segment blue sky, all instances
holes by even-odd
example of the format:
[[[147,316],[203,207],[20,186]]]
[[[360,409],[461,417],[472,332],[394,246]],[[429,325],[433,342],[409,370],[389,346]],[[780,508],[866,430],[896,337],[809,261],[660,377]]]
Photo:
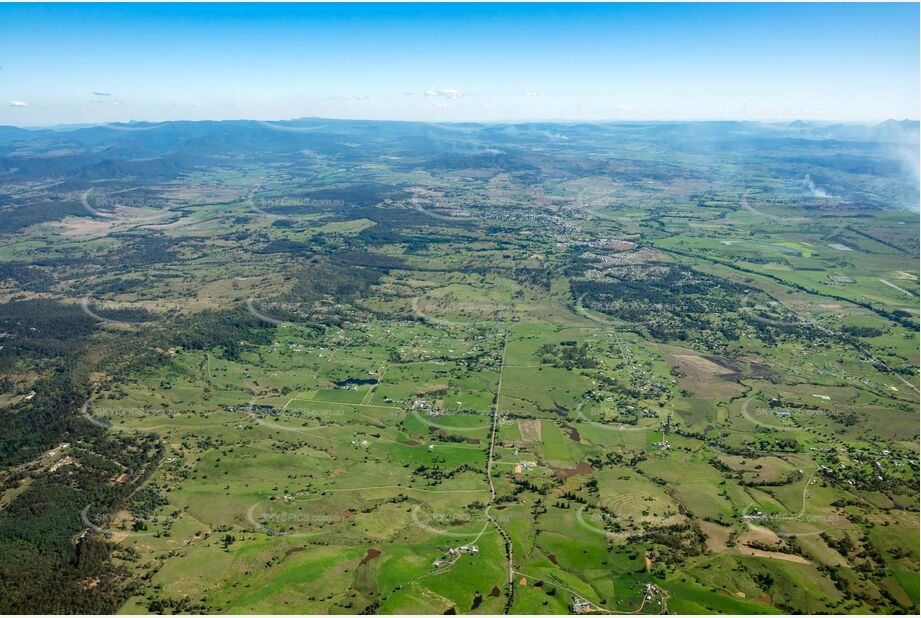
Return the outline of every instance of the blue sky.
[[[1,5],[0,11],[0,124],[30,126],[131,120],[326,117],[444,121],[703,119],[818,119],[854,122],[919,116],[919,4],[827,4],[405,5]]]

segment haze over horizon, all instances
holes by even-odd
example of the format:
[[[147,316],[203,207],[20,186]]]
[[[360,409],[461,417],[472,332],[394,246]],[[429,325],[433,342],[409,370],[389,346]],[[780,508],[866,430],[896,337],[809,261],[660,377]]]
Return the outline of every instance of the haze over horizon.
[[[334,118],[330,117],[307,116],[294,118],[260,119],[242,117],[238,118],[179,118],[163,120],[134,119],[80,123],[64,123],[48,125],[34,125],[0,124],[2,126],[33,130],[67,131],[95,127],[109,127],[133,125],[164,125],[168,123],[199,122],[214,122],[259,123],[271,128],[274,124],[281,128],[285,125],[315,121],[370,123],[402,122],[407,123],[419,122],[435,125],[451,125],[474,124],[486,126],[499,125],[555,124],[562,126],[584,124],[635,124],[677,123],[681,124],[733,122],[780,126],[800,122],[813,127],[834,126],[853,126],[870,127],[894,123],[911,123],[918,125],[921,121],[917,118],[889,118],[882,120],[837,121],[820,119],[695,119],[688,120],[682,119],[548,119],[462,120],[426,121],[410,119],[380,119],[353,117]]]
[[[4,5],[0,11],[0,124],[31,127],[131,121],[324,118],[458,122],[718,120],[868,122],[919,117],[919,8],[917,4],[786,5],[648,4],[614,5],[208,5],[132,5],[78,6]]]

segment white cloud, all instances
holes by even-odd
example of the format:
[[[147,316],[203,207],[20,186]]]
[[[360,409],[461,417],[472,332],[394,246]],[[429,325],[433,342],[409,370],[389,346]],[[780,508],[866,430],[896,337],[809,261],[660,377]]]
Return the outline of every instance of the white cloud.
[[[524,94],[524,96],[529,97],[537,97],[540,95],[536,92],[530,91],[525,91]]]
[[[18,100],[14,100],[9,102],[9,107],[21,108],[26,107],[28,106],[28,102]]]
[[[427,97],[440,97],[454,99],[468,95],[454,88],[449,88],[447,89],[430,89],[425,91],[424,94]]]

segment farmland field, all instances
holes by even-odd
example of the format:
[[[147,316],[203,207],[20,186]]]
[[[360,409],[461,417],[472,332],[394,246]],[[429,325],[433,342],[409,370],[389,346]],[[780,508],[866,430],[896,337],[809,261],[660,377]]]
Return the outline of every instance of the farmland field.
[[[919,349],[918,188],[895,174],[881,178],[883,137],[862,141],[830,128],[747,123],[464,125],[301,120],[288,123],[165,123],[142,133],[97,128],[0,134],[0,267],[3,442],[0,481],[0,610],[21,610],[42,589],[44,610],[130,613],[560,614],[583,602],[592,613],[918,613]],[[154,157],[143,169],[105,158],[103,146],[127,157]],[[749,140],[771,140],[771,157],[748,149]],[[51,165],[65,146],[83,159]],[[917,145],[917,122],[895,127]],[[817,198],[803,186],[807,176],[831,197]],[[845,154],[862,165],[834,166]]]

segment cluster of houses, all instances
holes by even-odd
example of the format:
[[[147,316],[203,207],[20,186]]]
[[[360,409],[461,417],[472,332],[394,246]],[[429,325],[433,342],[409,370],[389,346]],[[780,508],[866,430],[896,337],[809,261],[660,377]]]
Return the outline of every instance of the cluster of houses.
[[[430,416],[440,416],[442,412],[436,409],[427,401],[423,398],[420,397],[415,399],[411,405],[411,410],[418,412],[423,412]]]
[[[450,548],[447,553],[449,557],[445,558],[439,558],[433,562],[433,566],[437,569],[454,564],[463,554],[475,554],[479,553],[478,545],[468,544],[454,548]]]
[[[582,614],[586,613],[591,612],[593,608],[592,604],[577,597],[573,597],[572,602],[569,607],[570,613],[573,614]]]
[[[515,466],[514,471],[515,474],[520,474],[531,470],[539,466],[536,461],[522,460]]]
[[[570,614],[580,614],[591,613],[599,609],[591,603],[577,596],[573,596],[572,601],[569,606],[569,610]],[[654,584],[646,583],[645,585],[644,602],[653,601],[658,588]]]

